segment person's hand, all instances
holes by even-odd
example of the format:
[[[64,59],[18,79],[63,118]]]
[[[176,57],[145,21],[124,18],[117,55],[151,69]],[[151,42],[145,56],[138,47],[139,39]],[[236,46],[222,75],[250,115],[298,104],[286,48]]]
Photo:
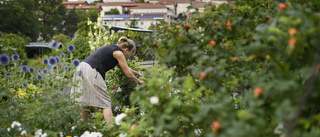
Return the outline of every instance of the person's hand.
[[[142,84],[144,81],[143,80],[139,80],[138,83],[138,84]]]
[[[141,73],[139,73],[137,74],[141,77],[145,76]]]

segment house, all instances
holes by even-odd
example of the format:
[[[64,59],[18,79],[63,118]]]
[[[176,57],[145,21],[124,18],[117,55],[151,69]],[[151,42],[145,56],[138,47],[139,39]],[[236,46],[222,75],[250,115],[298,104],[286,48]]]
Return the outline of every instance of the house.
[[[135,26],[136,27],[144,29],[148,29],[150,25],[157,23],[155,22],[161,20],[166,20],[166,14],[164,13],[144,13],[146,14],[141,14],[123,15],[105,15],[103,18],[103,25],[121,26],[124,27],[130,27],[130,24],[133,22]]]
[[[123,6],[122,8],[122,4],[126,3],[124,2],[113,2],[111,3],[97,3],[97,5],[95,5],[99,8],[99,12],[101,12],[101,11],[105,13],[106,12],[110,11],[112,9],[119,9],[117,10],[121,13],[119,14],[125,14],[124,11]],[[136,3],[134,2],[129,2],[132,3]]]
[[[66,5],[67,10],[69,11],[75,8],[77,10],[82,10],[87,13],[88,13],[90,9],[98,9],[98,7],[96,6],[90,6],[87,1],[63,1],[62,4]]]

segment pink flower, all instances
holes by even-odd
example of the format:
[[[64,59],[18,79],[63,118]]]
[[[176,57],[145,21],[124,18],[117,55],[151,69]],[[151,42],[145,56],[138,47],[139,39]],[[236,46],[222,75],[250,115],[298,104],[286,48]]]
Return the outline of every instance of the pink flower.
[[[117,89],[113,89],[112,92],[118,91],[117,90]]]
[[[114,111],[118,111],[120,109],[119,106],[116,106],[114,110]]]

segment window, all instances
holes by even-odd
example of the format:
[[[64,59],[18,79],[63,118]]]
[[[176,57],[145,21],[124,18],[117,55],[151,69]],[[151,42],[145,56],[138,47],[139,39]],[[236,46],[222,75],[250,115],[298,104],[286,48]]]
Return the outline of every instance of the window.
[[[141,20],[141,25],[143,25],[143,22]]]
[[[125,21],[125,25],[128,25],[127,21],[126,23]]]

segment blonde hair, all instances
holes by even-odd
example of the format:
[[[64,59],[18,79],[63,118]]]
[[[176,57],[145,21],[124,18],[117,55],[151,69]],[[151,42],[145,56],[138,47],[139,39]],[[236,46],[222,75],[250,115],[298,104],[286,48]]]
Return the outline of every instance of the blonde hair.
[[[122,36],[118,41],[117,46],[121,48],[122,49],[128,48],[129,51],[132,51],[133,55],[134,54],[136,53],[136,49],[135,44],[132,40],[127,38],[128,37]]]

